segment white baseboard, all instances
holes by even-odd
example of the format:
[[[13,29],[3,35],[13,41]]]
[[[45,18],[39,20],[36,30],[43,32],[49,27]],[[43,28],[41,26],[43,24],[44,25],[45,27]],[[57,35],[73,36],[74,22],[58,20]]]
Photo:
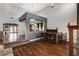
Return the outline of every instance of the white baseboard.
[[[39,40],[43,38],[43,37],[39,38],[29,40],[29,42],[31,42]]]

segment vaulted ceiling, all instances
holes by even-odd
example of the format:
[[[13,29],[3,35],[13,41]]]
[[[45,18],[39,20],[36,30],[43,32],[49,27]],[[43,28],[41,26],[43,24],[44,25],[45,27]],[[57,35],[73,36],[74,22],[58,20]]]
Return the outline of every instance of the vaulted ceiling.
[[[18,4],[12,4],[14,5],[24,9],[27,11],[34,12],[36,12],[48,6],[49,5],[51,4],[49,3],[22,3],[24,4],[20,3]]]
[[[11,3],[7,4],[9,3],[2,4],[4,3],[0,3],[0,19],[4,19],[2,18],[6,19],[10,19],[10,17],[18,18],[20,16],[24,13],[27,12],[37,12],[44,8],[45,8],[49,5],[51,4],[47,3]]]
[[[47,15],[52,12],[54,12],[51,14],[56,14],[57,12],[58,10],[59,12],[59,10],[63,12],[65,11],[66,13],[67,9],[70,13],[69,9],[70,10],[74,10],[75,4],[71,4],[63,3],[64,4],[60,3],[59,4],[57,3],[58,4],[51,3],[53,4],[49,3],[0,3],[0,21],[4,19],[6,20],[7,19],[11,19],[13,16],[14,19],[18,19],[20,16],[26,12],[36,13],[36,14],[40,15],[41,13],[41,16]],[[54,6],[54,8],[49,8],[51,7]],[[47,7],[47,8],[46,9],[46,7]],[[63,11],[62,10],[63,8]],[[49,7],[49,6],[50,6],[50,7]],[[56,12],[55,12],[55,11],[56,11]]]

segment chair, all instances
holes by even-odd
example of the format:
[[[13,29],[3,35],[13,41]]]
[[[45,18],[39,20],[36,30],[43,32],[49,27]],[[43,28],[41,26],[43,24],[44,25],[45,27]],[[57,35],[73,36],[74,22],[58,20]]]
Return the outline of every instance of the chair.
[[[48,33],[48,42],[52,43],[56,43],[56,34],[54,33]]]
[[[43,38],[44,41],[48,41],[48,34],[47,33],[43,33],[44,40]]]
[[[65,43],[66,45],[67,37],[67,33],[62,33],[61,31],[59,34],[58,32],[58,37],[59,43]]]

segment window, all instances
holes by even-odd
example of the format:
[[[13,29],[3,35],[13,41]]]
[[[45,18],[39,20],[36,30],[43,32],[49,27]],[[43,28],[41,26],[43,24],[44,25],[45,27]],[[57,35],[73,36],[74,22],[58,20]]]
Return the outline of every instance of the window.
[[[30,19],[30,26],[29,27],[30,31],[44,31],[44,21],[32,19]]]

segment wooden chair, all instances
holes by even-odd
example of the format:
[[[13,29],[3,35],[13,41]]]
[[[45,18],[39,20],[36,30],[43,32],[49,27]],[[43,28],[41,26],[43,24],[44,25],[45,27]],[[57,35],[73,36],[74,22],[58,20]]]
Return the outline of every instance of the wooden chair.
[[[48,34],[47,33],[43,33],[44,41],[47,41],[48,40],[48,36],[47,38]]]
[[[52,43],[56,43],[56,34],[54,33],[48,33],[48,37],[47,35],[48,39],[48,42]]]
[[[66,45],[67,37],[67,33],[62,33],[61,31],[59,34],[58,32],[58,37],[59,43],[65,43]]]

